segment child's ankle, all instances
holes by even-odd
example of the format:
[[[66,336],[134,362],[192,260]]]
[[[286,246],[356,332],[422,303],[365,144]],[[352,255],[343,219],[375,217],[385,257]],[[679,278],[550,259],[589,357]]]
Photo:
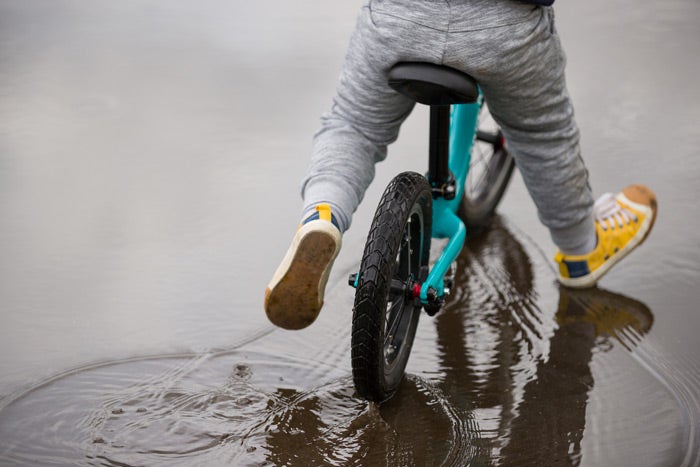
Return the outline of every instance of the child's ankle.
[[[336,215],[336,211],[332,209],[330,205],[326,203],[321,203],[306,210],[302,216],[301,224],[304,224],[310,221],[317,220],[322,220],[330,222],[342,233],[345,229],[343,227],[342,218]]]
[[[586,255],[592,252],[596,248],[597,244],[597,237],[595,234],[589,238],[579,246],[571,247],[565,249],[561,249],[561,251],[564,255],[571,256],[579,256]]]
[[[568,228],[562,229],[551,229],[550,232],[553,240],[563,254],[576,256],[585,255],[593,251],[597,245],[597,237],[595,227],[595,223],[592,216],[580,223]]]

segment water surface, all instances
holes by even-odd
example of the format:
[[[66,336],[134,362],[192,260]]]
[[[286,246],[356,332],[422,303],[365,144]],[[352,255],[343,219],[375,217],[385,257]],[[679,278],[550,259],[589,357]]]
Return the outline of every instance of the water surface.
[[[388,180],[400,170],[425,171],[427,113],[420,108],[410,117],[355,218],[330,281],[324,311],[312,328],[299,332],[276,331],[264,318],[261,295],[297,224],[300,204],[297,194],[320,113],[328,106],[359,2],[174,2],[140,1],[126,3],[63,1],[0,2],[0,455],[0,465],[572,465],[660,466],[700,465],[697,286],[700,282],[700,239],[694,198],[699,195],[700,91],[697,87],[700,5],[690,0],[657,3],[557,2],[557,24],[569,57],[568,81],[582,131],[584,155],[596,194],[636,181],[653,187],[659,197],[660,215],[650,239],[602,281],[598,290],[577,294],[557,287],[550,264],[554,249],[518,176],[513,180],[492,230],[468,244],[459,259],[458,285],[441,315],[421,320],[406,379],[395,399],[377,409],[355,397],[350,374],[349,337],[352,291],[346,284],[347,274],[356,270],[375,204]]]

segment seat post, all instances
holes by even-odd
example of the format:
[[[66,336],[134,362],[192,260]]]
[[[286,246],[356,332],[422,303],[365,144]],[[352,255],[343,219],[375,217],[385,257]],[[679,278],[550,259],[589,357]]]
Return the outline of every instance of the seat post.
[[[434,105],[430,107],[430,131],[429,154],[429,166],[428,179],[433,189],[433,197],[443,196],[447,199],[454,198],[454,178],[449,169],[449,141],[450,109],[450,105]],[[452,181],[452,191],[449,187]]]

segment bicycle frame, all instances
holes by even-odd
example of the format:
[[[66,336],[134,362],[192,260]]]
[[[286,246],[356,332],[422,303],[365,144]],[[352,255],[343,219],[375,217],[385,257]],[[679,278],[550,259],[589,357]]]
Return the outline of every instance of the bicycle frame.
[[[445,286],[445,275],[461,251],[466,239],[466,228],[462,220],[456,215],[461,202],[471,160],[471,151],[476,135],[478,116],[484,98],[480,94],[476,103],[453,105],[451,109],[451,116],[449,128],[449,152],[448,163],[449,169],[454,176],[456,192],[454,198],[450,199],[440,196],[433,200],[433,215],[432,238],[447,238],[448,242],[430,271],[427,278],[421,287],[420,296],[421,303],[428,304],[431,288],[440,300],[444,296]]]

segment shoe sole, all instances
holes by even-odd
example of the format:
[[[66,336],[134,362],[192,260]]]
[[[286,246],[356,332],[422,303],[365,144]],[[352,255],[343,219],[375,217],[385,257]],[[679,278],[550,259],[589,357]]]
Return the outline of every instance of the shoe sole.
[[[594,287],[600,279],[616,264],[625,257],[633,250],[644,242],[651,231],[656,219],[657,211],[657,203],[655,198],[652,198],[650,206],[643,205],[632,201],[622,194],[617,197],[621,198],[621,202],[637,210],[645,212],[646,215],[644,223],[648,226],[643,225],[641,229],[645,229],[644,234],[640,237],[635,237],[617,253],[612,256],[602,265],[596,270],[585,276],[577,278],[564,278],[560,276],[558,278],[561,283],[567,287],[579,289]]]
[[[292,330],[302,329],[310,325],[317,317],[323,304],[323,295],[332,264],[340,249],[340,235],[336,228],[326,221],[318,221],[303,225],[296,236],[293,243],[265,293],[265,310],[269,320],[274,324],[282,328]],[[318,222],[323,224],[311,225]]]

